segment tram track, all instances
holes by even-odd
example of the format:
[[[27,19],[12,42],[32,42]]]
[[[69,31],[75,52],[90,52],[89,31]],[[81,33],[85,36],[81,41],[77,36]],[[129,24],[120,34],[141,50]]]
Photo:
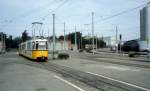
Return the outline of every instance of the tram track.
[[[106,60],[108,61],[102,59],[94,58],[88,58],[88,60],[90,60],[98,62],[102,62],[107,63],[116,64],[128,66],[137,67],[150,69],[150,65],[136,64],[135,62],[134,64],[126,62],[122,62],[110,61]],[[116,58],[116,60],[117,60],[117,59]]]
[[[91,87],[98,89],[100,91],[150,91],[146,89],[137,88],[127,84],[125,84],[112,80],[102,77],[97,76],[92,74],[90,74],[86,72],[81,71],[73,69],[72,68],[60,65],[50,62],[51,63],[39,63],[42,65],[48,70],[51,71],[61,74],[61,76],[65,78],[69,78],[80,81],[81,82]]]
[[[113,64],[117,64],[121,65],[130,66],[144,68],[150,69],[150,65],[147,64],[150,64],[149,61],[143,61],[145,62],[141,61],[137,61],[137,62],[141,62],[141,64],[137,63],[136,62],[135,64],[136,60],[131,60],[133,59],[128,60],[130,59],[115,58],[102,56],[92,56],[84,54],[85,55],[80,56],[82,55],[79,55],[77,56],[81,58],[79,59],[84,59],[85,60],[86,59],[87,60],[99,62],[109,63]],[[119,61],[112,61],[113,60],[119,60]],[[123,60],[125,61],[120,61],[121,60]]]
[[[55,73],[59,74],[63,77],[61,78],[67,79],[67,78],[75,80],[85,84],[90,87],[92,87],[100,91],[150,91],[150,90],[138,88],[135,87],[130,85],[121,83],[113,80],[108,79],[104,77],[102,77],[92,74],[88,73],[85,71],[81,71],[68,67],[60,65],[53,63],[53,61],[45,62],[35,62],[29,61],[24,58],[20,58],[17,62],[15,59],[11,61],[7,62],[3,62],[3,66],[5,64],[18,64],[27,65],[29,66],[38,68],[43,69],[54,72]]]

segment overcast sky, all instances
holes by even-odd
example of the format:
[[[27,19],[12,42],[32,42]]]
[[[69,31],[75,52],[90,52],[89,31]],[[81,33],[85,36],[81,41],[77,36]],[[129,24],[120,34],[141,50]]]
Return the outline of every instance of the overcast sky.
[[[29,35],[31,35],[32,26],[32,22],[39,22],[37,21],[43,22],[43,24],[42,28],[44,31],[45,36],[47,36],[47,32],[49,28],[49,32],[51,36],[52,32],[52,14],[55,13],[56,15],[56,35],[62,35],[63,33],[63,22],[66,22],[66,33],[73,32],[74,28],[75,24],[77,27],[77,31],[82,31],[84,35],[91,34],[91,25],[84,25],[90,23],[91,23],[91,12],[94,12],[94,19],[95,21],[99,20],[99,22],[95,23],[94,27],[95,33],[98,36],[115,36],[115,26],[118,26],[119,33],[123,35],[123,39],[126,40],[132,39],[139,38],[140,33],[139,22],[140,24],[139,11],[142,7],[123,14],[103,21],[103,19],[121,12],[127,10],[129,10],[136,7],[146,3],[150,0],[0,0],[0,31],[4,32],[7,34],[15,36],[21,36],[21,34],[26,28],[28,31]]]

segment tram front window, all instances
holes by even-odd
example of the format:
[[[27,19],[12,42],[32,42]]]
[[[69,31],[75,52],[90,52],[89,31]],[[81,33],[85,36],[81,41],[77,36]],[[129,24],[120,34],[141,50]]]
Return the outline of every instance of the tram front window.
[[[47,43],[45,42],[37,42],[36,45],[36,50],[47,50]]]

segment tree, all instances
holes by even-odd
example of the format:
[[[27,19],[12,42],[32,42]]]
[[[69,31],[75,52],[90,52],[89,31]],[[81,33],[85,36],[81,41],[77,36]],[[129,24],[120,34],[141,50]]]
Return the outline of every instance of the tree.
[[[10,34],[8,38],[6,36],[6,49],[12,48],[13,42],[12,36]]]
[[[12,48],[18,48],[20,43],[22,42],[22,41],[21,37],[17,37],[13,39]]]
[[[60,35],[58,39],[62,41],[63,39],[64,41],[64,36],[61,35],[61,37]]]
[[[19,47],[18,45],[22,42],[22,38],[20,37],[15,37],[13,40],[12,35],[9,35],[9,36],[5,34],[6,37],[5,38],[6,50],[8,51],[13,48],[15,49]]]
[[[81,48],[81,43],[82,45],[82,48],[85,48],[85,45],[88,44],[92,44],[93,39],[91,36],[90,38],[82,37],[82,33],[78,32],[76,32],[77,38],[77,43],[78,49]],[[74,44],[76,43],[74,43],[75,41],[75,32],[71,33],[66,36],[68,39],[69,40],[71,40],[71,43]],[[101,39],[98,39],[97,44],[98,46],[96,47],[101,48],[106,47],[106,43]],[[95,42],[93,43],[96,44],[96,36],[94,39]],[[81,42],[81,37],[82,39],[82,43]]]
[[[28,34],[26,30],[22,33],[22,40],[24,43],[27,39],[28,41]]]
[[[84,45],[82,45],[84,49],[86,44],[92,45],[93,41],[93,38],[92,37],[88,38],[84,37],[82,39],[83,43],[82,44]],[[106,47],[106,43],[101,39],[98,38],[97,41],[97,46],[98,48],[102,48]],[[96,36],[94,39],[95,42],[94,43],[96,46]]]
[[[82,34],[80,32],[76,32],[77,44],[78,49],[81,48],[81,44],[80,46],[81,42],[81,38]],[[66,36],[68,40],[70,40],[72,44],[75,44],[75,32],[71,33]]]

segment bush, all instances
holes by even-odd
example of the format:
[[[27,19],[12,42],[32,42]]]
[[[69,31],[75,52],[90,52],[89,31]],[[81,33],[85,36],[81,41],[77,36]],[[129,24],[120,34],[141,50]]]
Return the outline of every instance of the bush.
[[[83,52],[83,49],[80,49],[79,52]]]
[[[128,53],[129,57],[134,57],[134,54],[129,54]]]
[[[86,52],[91,53],[92,53],[92,49],[86,49]]]
[[[69,54],[65,53],[59,53],[58,56],[59,59],[68,59],[69,58]]]
[[[133,57],[137,54],[133,52],[129,52],[128,56],[131,57]]]

